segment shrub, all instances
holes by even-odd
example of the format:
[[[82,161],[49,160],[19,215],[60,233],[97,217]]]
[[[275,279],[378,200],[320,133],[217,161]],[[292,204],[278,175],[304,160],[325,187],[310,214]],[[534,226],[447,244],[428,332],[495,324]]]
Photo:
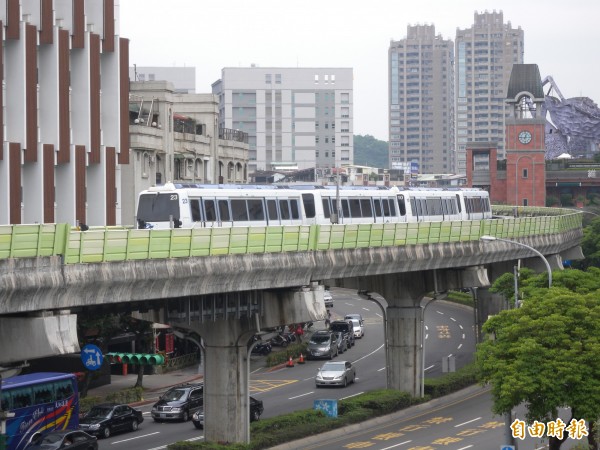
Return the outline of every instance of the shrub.
[[[306,358],[307,352],[307,343],[296,343],[288,345],[284,351],[273,352],[268,355],[266,359],[266,365],[269,367],[275,366],[284,363],[288,361],[291,356],[294,359],[299,358],[301,352]]]

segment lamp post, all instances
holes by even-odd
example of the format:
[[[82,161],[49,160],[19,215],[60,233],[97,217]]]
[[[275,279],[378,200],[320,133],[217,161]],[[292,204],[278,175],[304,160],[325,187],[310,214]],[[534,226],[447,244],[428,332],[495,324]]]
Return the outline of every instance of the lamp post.
[[[428,306],[434,302],[437,298],[433,298],[427,302],[422,308],[421,329],[421,350],[422,362],[421,373],[422,379],[421,377],[420,395],[422,399],[424,397],[425,371],[425,313]]]
[[[551,288],[552,284],[552,271],[548,261],[547,260],[544,255],[534,248],[530,246],[517,241],[486,235],[480,237],[480,240],[485,241],[501,241],[523,247],[531,251],[541,258],[546,267],[548,275],[548,287]],[[512,411],[504,412],[505,420],[505,438],[508,443],[516,448],[517,444],[512,434],[511,425],[513,420],[512,417]]]
[[[548,276],[548,287],[551,288],[552,286],[552,271],[548,261],[543,254],[534,248],[528,245],[524,244],[520,242],[507,239],[494,237],[494,236],[485,235],[480,237],[480,240],[485,241],[500,241],[510,243],[519,246],[523,247],[531,251],[541,258],[545,265],[547,270]]]

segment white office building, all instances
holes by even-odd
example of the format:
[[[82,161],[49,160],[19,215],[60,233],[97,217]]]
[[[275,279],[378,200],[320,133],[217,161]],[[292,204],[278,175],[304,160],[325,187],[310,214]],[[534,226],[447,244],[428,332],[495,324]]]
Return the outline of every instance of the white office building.
[[[245,68],[223,67],[221,79],[212,84],[214,94],[218,95],[220,126],[247,133],[249,146],[249,173],[259,170],[292,170],[314,168],[326,170],[353,163],[353,70],[349,68],[292,68],[256,67]]]

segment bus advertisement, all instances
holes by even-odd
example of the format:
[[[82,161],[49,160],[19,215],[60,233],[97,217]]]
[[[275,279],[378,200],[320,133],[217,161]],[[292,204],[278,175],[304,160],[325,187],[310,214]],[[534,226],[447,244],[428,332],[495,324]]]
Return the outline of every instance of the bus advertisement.
[[[24,449],[34,436],[55,430],[77,429],[79,420],[79,402],[77,384],[77,380],[74,374],[67,373],[39,372],[2,379],[1,391],[1,410],[15,414],[8,419],[6,424],[7,450],[19,450]]]

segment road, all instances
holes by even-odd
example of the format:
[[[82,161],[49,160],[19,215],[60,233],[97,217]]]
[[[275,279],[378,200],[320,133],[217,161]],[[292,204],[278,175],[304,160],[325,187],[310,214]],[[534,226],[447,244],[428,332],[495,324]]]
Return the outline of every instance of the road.
[[[335,299],[331,319],[341,318],[347,313],[361,313],[365,322],[365,337],[356,340],[356,345],[336,359],[351,361],[357,368],[357,381],[345,388],[315,388],[314,376],[324,361],[307,361],[302,365],[297,364],[292,368],[285,367],[270,371],[264,367],[262,357],[252,355],[250,389],[251,395],[264,401],[265,407],[263,418],[276,416],[297,410],[311,408],[316,399],[344,399],[370,390],[385,388],[386,380],[384,346],[383,316],[381,310],[375,303],[360,299],[353,291],[333,288],[332,293]],[[486,395],[479,395],[453,410],[443,411],[443,417],[452,419],[434,423],[434,418],[440,416],[441,412],[427,411],[407,422],[390,423],[385,429],[365,430],[364,434],[352,435],[339,443],[332,441],[330,446],[314,448],[361,448],[361,442],[373,442],[368,448],[385,449],[387,443],[398,446],[402,441],[391,437],[402,437],[399,433],[406,435],[408,430],[400,431],[407,426],[412,427],[410,437],[411,445],[433,445],[433,429],[439,439],[460,437],[467,442],[466,430],[484,428],[480,442],[475,434],[468,438],[479,444],[489,438],[498,443],[502,436],[502,428],[484,424],[491,422],[500,423],[501,419],[493,417],[490,411],[491,402]],[[471,360],[474,347],[472,310],[446,302],[435,302],[426,307],[425,322],[425,337],[426,369],[428,377],[442,374],[442,358],[449,355],[455,356],[457,368]],[[158,450],[175,441],[203,439],[203,432],[194,428],[191,422],[183,423],[155,423],[149,416],[151,405],[138,408],[144,412],[145,421],[136,433],[119,434],[98,442],[100,449],[125,450]],[[423,428],[424,421],[431,421],[429,428]],[[458,449],[462,447],[443,445],[449,449]],[[455,425],[466,424],[456,428],[450,427]],[[486,448],[473,444],[478,449]]]

